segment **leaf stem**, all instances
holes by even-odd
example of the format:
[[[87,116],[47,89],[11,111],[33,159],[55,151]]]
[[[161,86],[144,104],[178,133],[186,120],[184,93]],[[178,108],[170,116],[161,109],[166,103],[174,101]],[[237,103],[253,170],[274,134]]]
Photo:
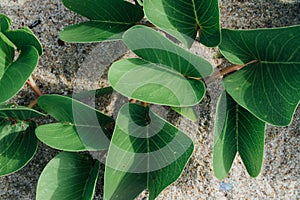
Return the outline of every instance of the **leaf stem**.
[[[204,81],[207,83],[209,83],[213,81],[218,78],[222,78],[222,77],[231,73],[239,70],[251,64],[257,63],[260,61],[256,60],[253,60],[247,63],[242,65],[238,65],[234,64],[224,68],[225,69],[223,69],[216,71]],[[196,80],[203,80],[203,78],[201,77],[192,77],[186,76],[186,78],[188,78]]]
[[[153,28],[157,30],[159,29],[149,21],[145,20],[143,20],[141,21],[136,23],[136,25],[143,25],[148,27]]]
[[[37,86],[35,81],[33,79],[31,75],[28,80],[26,82],[32,89],[37,95],[38,97],[43,95],[43,94],[40,90],[38,86]],[[33,102],[32,100],[28,106],[29,108],[33,108],[37,103],[37,99],[39,98],[34,99]]]
[[[251,64],[257,63],[259,61],[257,60],[253,60],[245,64],[241,65],[232,65],[220,70],[220,76],[223,77],[223,76],[233,72],[236,71],[237,71]]]
[[[37,103],[38,98],[37,98],[32,101],[30,103],[27,107],[29,108],[33,108]]]
[[[43,94],[40,90],[38,86],[37,86],[35,81],[33,80],[32,76],[30,76],[26,83],[27,83],[38,96],[42,96]]]
[[[141,104],[143,107],[147,107],[148,104],[145,102],[141,102]]]

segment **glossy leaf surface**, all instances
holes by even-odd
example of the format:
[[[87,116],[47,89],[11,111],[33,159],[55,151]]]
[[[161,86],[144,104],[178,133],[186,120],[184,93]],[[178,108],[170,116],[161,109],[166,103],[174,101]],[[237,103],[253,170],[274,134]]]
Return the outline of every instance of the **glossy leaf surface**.
[[[291,121],[292,117],[300,99],[300,26],[292,26],[292,27],[268,29],[250,30],[233,30],[223,29],[222,34],[223,39],[220,47],[222,54],[231,62],[235,64],[244,64],[257,59],[257,63],[251,64],[236,72],[228,76],[224,80],[224,86],[226,90],[233,98],[236,102],[248,110],[260,119],[274,125],[283,126],[288,125]]]
[[[62,152],[52,159],[47,165],[43,171],[39,179],[37,189],[36,200],[71,200],[92,200],[94,195],[95,187],[99,175],[100,169],[100,162],[96,160],[93,160],[91,156],[86,154],[71,153],[67,152]]]
[[[98,150],[108,149],[109,140],[103,127],[114,122],[112,118],[107,116],[95,109],[68,97],[57,95],[43,95],[38,100],[38,105],[46,112],[56,119],[60,123],[56,123],[39,126],[36,130],[36,135],[41,141],[54,148],[62,150],[73,151]]]
[[[125,104],[121,109],[118,116],[106,163],[104,190],[104,199],[133,199],[141,192],[145,189],[149,189],[149,200],[155,199],[162,190],[178,179],[191,155],[193,151],[193,143],[189,137],[172,125],[159,117],[146,107],[146,108],[137,104]]]
[[[66,27],[60,34],[61,39],[68,42],[98,42],[106,40],[112,40],[121,39],[123,32],[125,31],[143,18],[143,12],[142,8],[131,3],[126,1],[118,0],[87,0],[83,1],[79,0],[63,0],[64,5],[71,10],[83,16],[88,18],[90,21],[85,22],[78,24]]]
[[[198,79],[210,75],[212,71],[212,67],[209,62],[200,57],[192,54],[176,45],[164,37],[159,33],[149,28],[141,26],[135,26],[127,31],[123,36],[123,40],[126,45],[143,59],[129,59],[116,62],[112,65],[109,71],[108,78],[113,88],[120,93],[131,98],[151,103],[179,107],[189,106],[197,104],[203,97],[205,93],[204,83]],[[144,36],[148,40],[143,40]]]
[[[177,1],[171,0],[144,0],[144,6],[145,14],[150,21],[155,25],[160,28],[161,28],[181,41],[185,45],[189,47],[192,45],[199,29],[200,37],[200,42],[209,47],[217,46],[220,41],[219,9],[218,4],[218,0],[181,0]]]
[[[264,148],[264,137],[265,123],[258,119],[245,109],[240,106],[224,91],[220,97],[217,107],[216,120],[214,135],[213,165],[215,176],[220,179],[225,178],[231,167],[236,155],[238,152],[250,176],[254,177],[258,176],[261,170],[263,160]]]
[[[23,167],[31,160],[37,149],[38,141],[34,133],[36,126],[34,123],[26,123],[22,121],[12,121],[5,119],[0,119],[0,176],[7,175],[17,171]]]

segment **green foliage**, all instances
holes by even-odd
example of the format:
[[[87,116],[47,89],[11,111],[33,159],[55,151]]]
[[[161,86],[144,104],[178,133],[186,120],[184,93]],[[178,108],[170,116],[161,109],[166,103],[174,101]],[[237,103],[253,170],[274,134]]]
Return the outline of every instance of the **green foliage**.
[[[32,73],[36,66],[38,61],[38,53],[36,49],[32,46],[25,46],[21,47],[21,52],[17,60],[6,67],[6,69],[0,81],[0,92],[1,94],[0,99],[0,103],[8,100],[16,94],[23,86]]]
[[[8,175],[20,169],[30,161],[36,152],[38,141],[35,135],[36,124],[32,119],[32,118],[44,116],[43,114],[29,108],[11,105],[5,105],[3,103],[13,97],[23,86],[37,65],[38,59],[42,52],[41,44],[31,31],[27,27],[16,30],[11,30],[11,20],[3,14],[0,14],[0,95],[0,166],[0,176]],[[15,59],[16,49],[18,50],[18,57]]]
[[[125,104],[120,110],[117,118],[116,125],[110,146],[106,163],[104,190],[104,199],[133,199],[141,192],[145,189],[148,189],[150,194],[149,199],[155,199],[162,190],[173,182],[177,180],[183,170],[193,151],[193,143],[191,139],[182,132],[172,125],[158,116],[146,107],[135,104]]]
[[[258,62],[247,66],[233,74],[228,76],[224,80],[224,86],[226,90],[235,100],[239,104],[248,110],[260,119],[274,125],[283,126],[290,124],[293,115],[299,103],[300,95],[300,26],[294,26],[290,27],[269,29],[245,30],[222,30],[223,37],[220,49],[224,56],[230,61],[235,64],[244,64],[255,59]]]
[[[231,167],[233,161],[237,153],[238,152],[250,176],[255,177],[259,174],[262,166],[264,147],[264,137],[265,123],[258,119],[248,111],[239,105],[225,92],[223,92],[218,102],[214,135],[214,141],[213,164],[215,174],[217,178],[221,179],[225,178]]]
[[[43,95],[38,100],[38,105],[46,112],[56,119],[59,123],[48,124],[40,126],[36,129],[36,134],[39,139],[46,144],[52,147],[60,150],[73,151],[100,150],[104,150],[108,149],[109,143],[107,132],[103,127],[114,122],[113,119],[90,107],[76,100],[67,97],[56,95]]]
[[[191,139],[177,128],[154,113],[151,109],[151,104],[165,105],[194,121],[199,117],[192,107],[200,102],[206,93],[206,86],[203,80],[212,74],[213,68],[209,62],[181,47],[165,37],[171,35],[185,46],[190,47],[196,40],[209,47],[219,46],[220,51],[226,59],[235,65],[225,69],[223,83],[225,90],[218,101],[214,134],[213,166],[216,177],[220,179],[226,177],[238,152],[250,176],[255,177],[259,175],[262,167],[264,148],[264,132],[266,123],[282,126],[288,125],[299,103],[300,95],[300,33],[300,26],[270,29],[238,30],[220,29],[218,0],[200,1],[145,0],[137,5],[121,0],[63,0],[63,4],[71,10],[87,18],[88,21],[66,27],[60,34],[61,39],[68,42],[99,42],[113,40],[120,40],[139,57],[119,60],[113,63],[109,70],[108,77],[111,87],[78,94],[73,98],[56,95],[44,95],[37,100],[40,108],[55,119],[56,123],[41,125],[35,131],[36,125],[32,118],[44,115],[29,108],[0,105],[0,176],[9,174],[23,167],[34,155],[37,145],[37,139],[33,133],[43,142],[54,148],[71,152],[62,152],[49,162],[39,180],[36,199],[92,199],[101,164],[86,154],[69,153],[91,150],[108,150],[105,169],[104,192],[104,199],[133,199],[146,188],[149,192],[149,199],[154,199],[169,185],[178,179],[193,152],[194,145]],[[34,69],[42,52],[42,45],[28,28],[10,30],[12,20],[0,14],[0,103],[5,102],[19,91]],[[134,103],[126,104],[120,109],[116,122],[110,117],[76,100],[87,96],[108,94],[114,90],[135,101],[141,101],[144,106]],[[15,50],[18,50],[19,56],[15,59]],[[114,131],[109,130],[114,125]]]
[[[92,200],[94,193],[97,180],[99,175],[100,169],[100,163],[98,160],[94,160],[90,155],[84,154],[62,152],[52,159],[47,165],[43,171],[38,182],[36,200],[51,200],[55,199],[66,200]]]
[[[63,0],[63,4],[68,8],[81,15],[88,18],[90,21],[85,22],[67,27],[60,33],[60,37],[65,41],[72,42],[98,42],[108,40],[114,40],[121,39],[122,33],[139,21],[143,18],[143,10],[138,6],[132,4],[126,1],[118,0],[85,0],[84,2],[80,0]]]
[[[160,28],[161,28],[181,41],[185,46],[190,47],[199,32],[200,42],[209,47],[213,47],[218,45],[220,41],[221,36],[220,32],[218,0],[201,1],[189,0],[182,0],[178,1],[168,0],[144,0],[144,8],[145,14],[150,21],[155,25]]]
[[[157,32],[149,28],[141,26],[135,26],[127,31],[123,37],[123,42],[141,58],[132,58],[115,62],[110,68],[108,76],[110,83],[115,90],[128,97],[147,102],[157,104],[179,107],[195,105],[202,99],[205,94],[205,87],[203,82],[195,79],[210,75],[212,72],[212,68],[211,64],[202,58],[194,55],[176,45]],[[147,41],[141,43],[142,37],[146,37]]]
[[[42,53],[42,47],[39,41],[34,35],[31,30],[25,27],[22,29],[14,30],[10,30],[11,24],[11,20],[3,14],[0,14],[1,29],[0,36],[0,76],[0,104],[8,100],[12,97],[22,88],[24,84],[32,73],[36,66],[38,61],[39,55],[43,54]],[[15,48],[19,49],[19,55],[15,62],[14,60],[15,52]]]
[[[31,109],[24,107],[16,107],[8,105],[0,107],[0,169],[0,176],[7,175],[16,171],[20,169],[29,162],[35,153],[37,148],[38,141],[35,135],[34,129],[35,131],[36,124],[28,119],[39,117],[43,116],[43,114]]]

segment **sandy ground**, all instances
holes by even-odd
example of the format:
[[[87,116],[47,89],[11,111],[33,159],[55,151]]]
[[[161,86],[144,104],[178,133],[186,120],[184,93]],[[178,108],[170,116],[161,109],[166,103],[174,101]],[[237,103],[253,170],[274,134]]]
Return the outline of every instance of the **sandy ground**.
[[[266,135],[265,150],[265,156],[262,173],[258,178],[254,179],[248,176],[238,156],[235,161],[233,167],[228,177],[221,181],[215,178],[212,171],[212,158],[213,138],[212,133],[214,118],[214,110],[217,98],[223,88],[218,80],[208,85],[207,97],[198,105],[200,117],[199,121],[193,123],[178,116],[171,112],[164,113],[165,117],[189,134],[195,144],[195,151],[183,174],[179,180],[170,186],[160,195],[157,199],[184,200],[209,199],[299,199],[300,172],[299,168],[300,154],[300,109],[297,110],[291,125],[287,127],[268,127]],[[44,46],[44,53],[33,76],[44,93],[52,93],[68,95],[77,90],[96,88],[100,86],[107,85],[105,72],[105,68],[115,59],[126,52],[126,48],[119,43],[89,44],[71,44],[59,42],[59,32],[63,27],[83,20],[81,17],[65,9],[60,0],[47,0],[43,1],[31,0],[0,0],[0,12],[12,17],[14,28],[30,25],[39,19],[42,23],[37,26],[33,30]],[[238,29],[243,29],[263,27],[273,27],[300,24],[300,2],[292,1],[258,0],[245,1],[241,0],[222,0],[220,6],[222,27]],[[38,151],[33,160],[28,165],[18,172],[12,175],[0,178],[0,200],[18,199],[22,200],[35,199],[36,184],[40,173],[49,160],[59,152],[40,144]],[[13,100],[21,104],[26,105],[34,98],[34,94],[26,87]],[[194,46],[193,52],[202,55],[211,56],[211,50]],[[101,175],[94,199],[101,199],[102,189],[101,184],[103,180]],[[111,113],[117,110],[118,104],[108,104],[105,108],[105,112]],[[141,195],[136,199],[146,199],[147,193]],[[100,66],[104,69],[97,72],[93,70]],[[41,123],[46,121],[41,119]]]

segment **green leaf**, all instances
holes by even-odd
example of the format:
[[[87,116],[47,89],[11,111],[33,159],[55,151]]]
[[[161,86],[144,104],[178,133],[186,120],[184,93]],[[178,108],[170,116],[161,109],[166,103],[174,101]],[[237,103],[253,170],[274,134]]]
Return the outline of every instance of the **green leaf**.
[[[42,55],[43,51],[42,45],[32,31],[27,27],[20,28],[22,29],[8,31],[4,33],[9,40],[13,43],[14,43],[17,48],[19,49],[23,49],[24,46],[31,46],[35,47],[39,54],[40,55]]]
[[[171,109],[175,111],[181,115],[185,117],[186,117],[192,121],[196,121],[199,117],[194,108],[195,107],[171,107]]]
[[[85,22],[78,24],[72,25],[64,28],[60,33],[60,37],[63,41],[70,42],[78,42],[76,43],[85,42],[98,42],[111,40],[111,41],[115,40],[119,40],[122,38],[122,34],[133,25],[120,24],[110,23],[103,23],[92,21],[87,21],[89,22]]]
[[[204,84],[200,79],[212,73],[212,67],[209,62],[197,56],[192,54],[176,45],[157,32],[149,28],[141,26],[135,26],[127,31],[123,36],[123,40],[126,45],[143,59],[129,59],[116,62],[112,65],[109,71],[108,78],[110,83],[115,90],[124,95],[142,101],[156,104],[167,105],[177,107],[182,107],[194,105],[201,101],[205,93],[205,88]],[[144,36],[147,40],[143,40]]]
[[[262,120],[274,125],[283,126],[290,124],[292,117],[300,99],[300,26],[292,26],[292,27],[268,29],[248,30],[241,30],[237,31],[224,29],[222,33],[223,38],[220,47],[222,53],[227,59],[235,64],[244,64],[257,59],[257,63],[251,64],[228,76],[224,80],[224,86],[226,90],[233,98],[236,102],[248,110],[257,117]]]
[[[5,72],[0,80],[0,103],[6,101],[16,94],[23,86],[24,84],[32,73],[36,66],[38,61],[38,53],[36,49],[32,46],[24,46],[21,48],[21,52],[17,60],[14,62],[9,66],[7,68]]]
[[[104,181],[104,199],[125,199],[123,200],[133,199],[141,192],[145,189],[148,189],[150,194],[149,199],[154,200],[162,190],[178,179],[191,155],[193,151],[193,143],[191,139],[178,129],[149,110],[149,107],[145,108],[137,104],[125,104],[121,109],[118,116],[116,125],[107,158]]]
[[[73,11],[83,16],[88,18],[90,21],[66,27],[60,34],[61,39],[68,42],[98,42],[108,40],[115,40],[120,39],[124,31],[125,31],[143,18],[143,12],[142,8],[131,3],[126,1],[120,0],[85,0],[84,2],[80,0],[63,0],[63,4],[68,8]]]
[[[175,44],[158,32],[148,27],[137,25],[128,30],[124,35],[122,39],[126,46],[132,50],[136,54],[140,57],[147,61],[154,63],[165,65],[167,68],[172,69],[186,76],[197,78],[207,77],[212,74],[213,70],[212,65],[206,60],[201,57],[197,56],[182,48]]]
[[[113,123],[114,121],[111,117],[107,116],[100,112],[76,100],[66,97],[58,95],[43,95],[38,100],[38,105],[46,112],[56,119],[59,123],[50,124],[39,126],[36,130],[36,135],[41,141],[54,148],[62,150],[71,151],[100,150],[108,149],[110,141],[109,141],[107,132],[103,127]]]
[[[37,188],[36,199],[39,200],[81,200],[92,200],[94,195],[95,190],[95,186],[99,175],[100,169],[100,163],[98,160],[94,160],[90,155],[74,153],[62,152],[52,159],[47,165],[43,171],[39,179]]]
[[[264,148],[264,137],[265,123],[257,118],[245,109],[240,106],[224,91],[220,97],[217,106],[216,121],[214,133],[213,165],[215,176],[220,179],[223,179],[228,173],[232,165],[234,159],[237,153],[238,152],[250,176],[254,177],[258,176],[261,170],[263,160]]]
[[[17,106],[13,106],[10,105],[6,106],[0,107],[0,119],[8,119],[8,118],[12,119],[23,120],[27,120],[33,118],[45,116],[44,114],[37,111],[33,109],[27,108],[29,107]]]
[[[9,65],[13,62],[14,56],[15,51],[14,46],[3,33],[0,32],[0,80],[5,72],[5,71]]]
[[[141,59],[128,59],[115,62],[110,68],[108,76],[109,82],[116,91],[128,97],[142,101],[156,104],[172,106],[189,106],[194,105],[201,101],[205,93],[205,87],[202,81],[199,81],[185,78],[184,76],[161,65],[150,63]]]
[[[0,32],[5,32],[9,30],[11,26],[11,19],[5,15],[0,13]]]
[[[0,176],[8,175],[20,169],[26,165],[32,158],[35,153],[37,148],[38,142],[37,138],[35,137],[34,130],[36,127],[35,123],[28,123],[21,121],[14,122],[4,119],[0,119]]]
[[[167,0],[144,0],[144,6],[145,14],[150,21],[155,25],[160,28],[161,28],[181,41],[185,46],[190,47],[193,43],[199,28],[200,38],[200,42],[205,45],[209,47],[217,46],[220,41],[220,36],[219,13],[218,0],[197,0],[199,1],[191,0],[183,0],[179,1]]]

